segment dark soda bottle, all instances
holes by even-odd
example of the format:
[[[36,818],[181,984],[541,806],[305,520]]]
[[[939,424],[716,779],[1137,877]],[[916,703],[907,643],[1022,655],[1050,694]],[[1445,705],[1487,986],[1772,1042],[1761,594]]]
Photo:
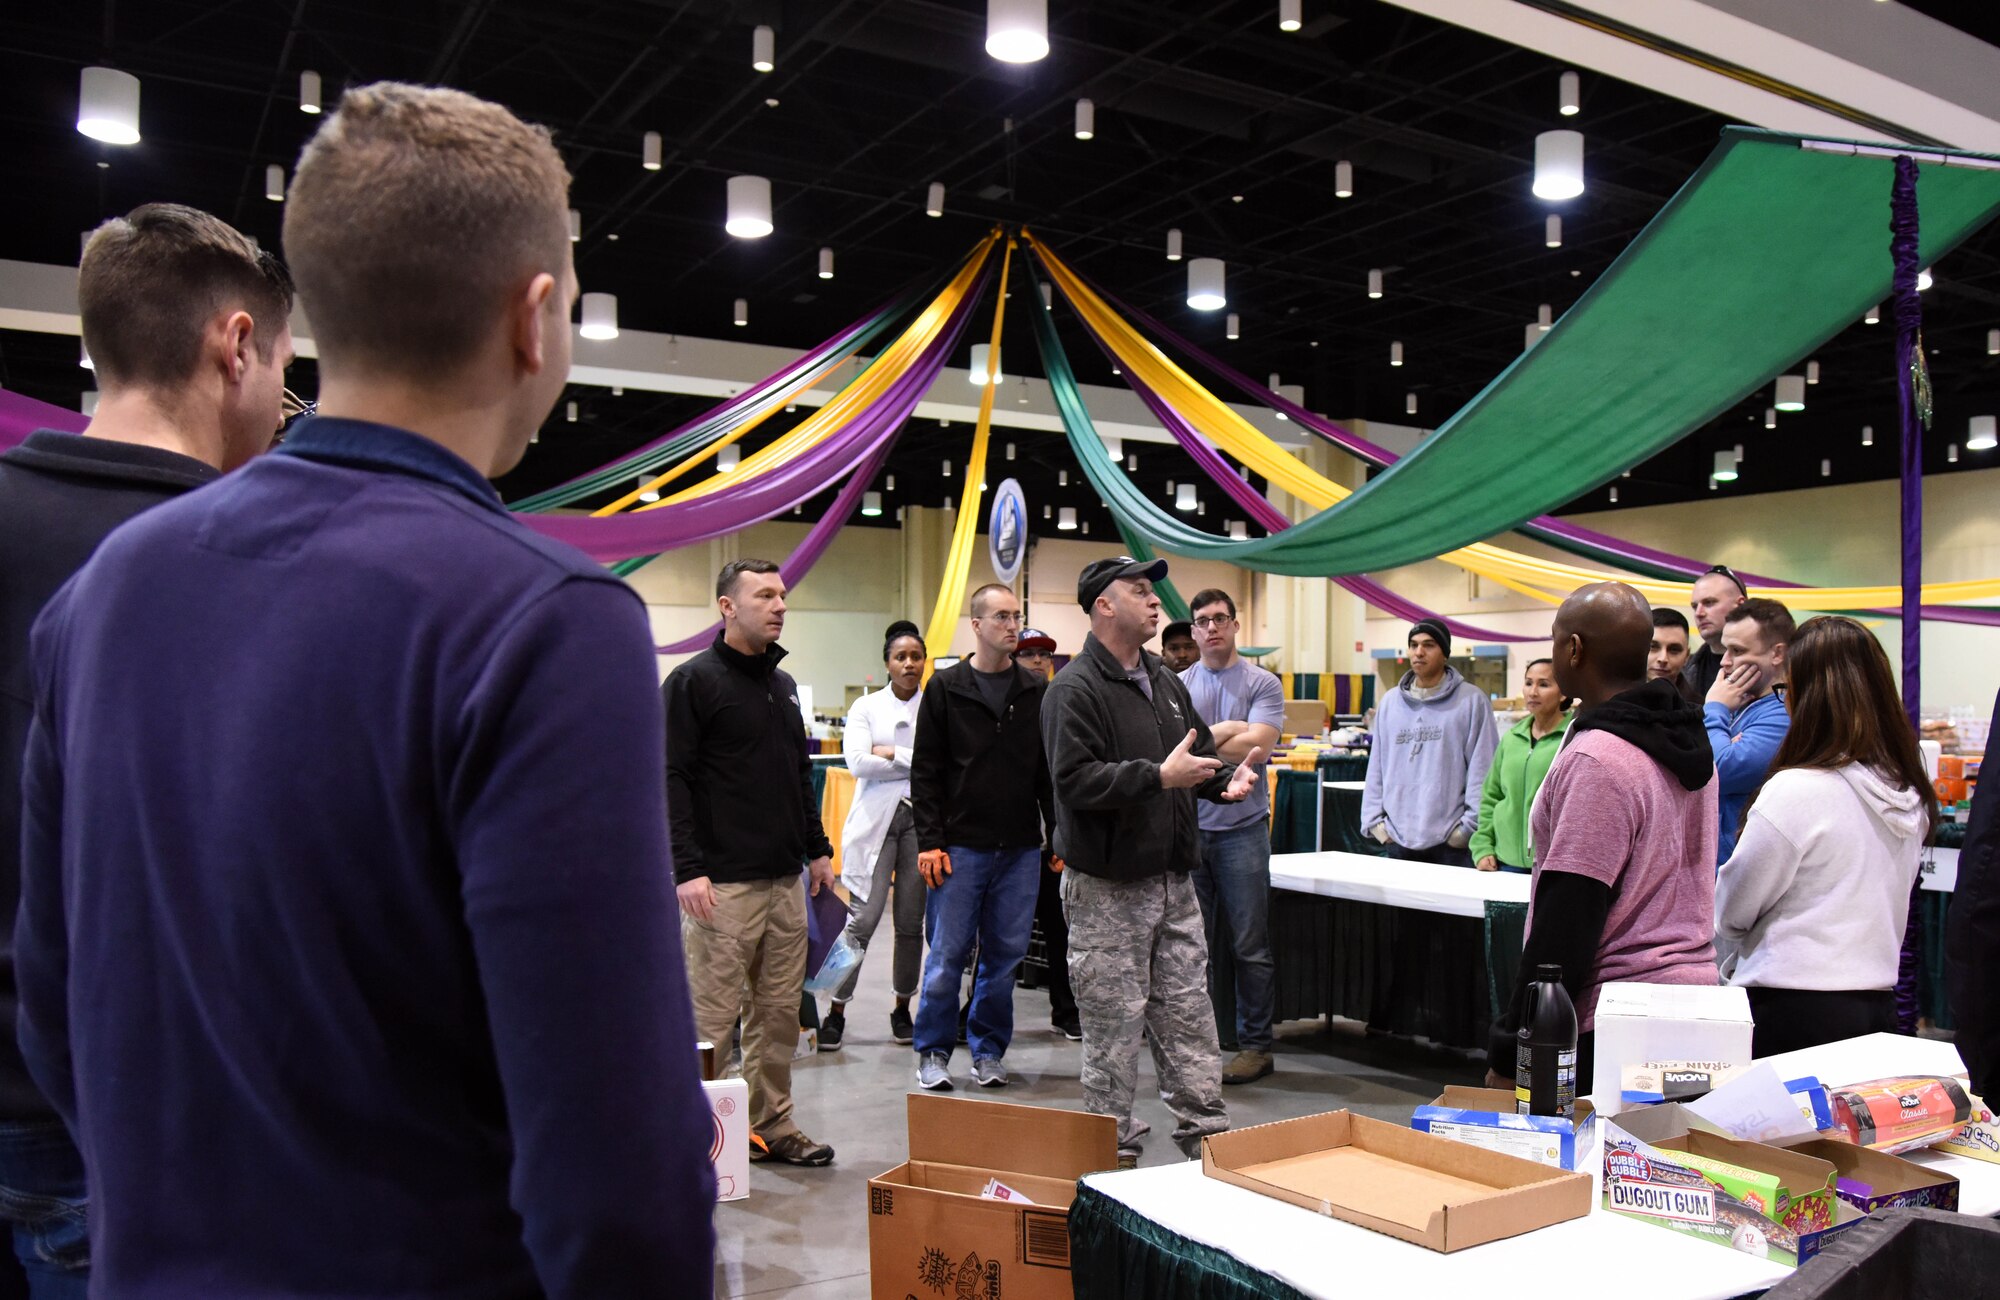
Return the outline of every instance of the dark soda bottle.
[[[1517,1031],[1516,1086],[1516,1113],[1574,1118],[1578,1029],[1574,1006],[1562,983],[1560,965],[1539,964],[1535,978],[1529,987],[1522,1022]]]

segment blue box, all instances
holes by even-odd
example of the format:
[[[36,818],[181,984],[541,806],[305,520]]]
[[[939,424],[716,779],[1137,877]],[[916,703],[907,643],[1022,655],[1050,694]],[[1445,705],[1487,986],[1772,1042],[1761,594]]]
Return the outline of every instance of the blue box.
[[[1432,1103],[1415,1109],[1411,1121],[1412,1129],[1573,1172],[1594,1147],[1598,1137],[1598,1122],[1589,1099],[1578,1099],[1574,1122],[1551,1116],[1533,1116],[1514,1113],[1515,1093],[1502,1089],[1451,1087]]]

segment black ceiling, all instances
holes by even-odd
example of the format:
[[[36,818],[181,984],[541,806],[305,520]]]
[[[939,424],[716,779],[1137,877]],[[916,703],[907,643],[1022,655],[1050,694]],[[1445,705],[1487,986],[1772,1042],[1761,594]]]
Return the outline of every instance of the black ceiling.
[[[985,56],[983,0],[630,0],[554,5],[526,0],[297,0],[289,4],[150,0],[145,5],[10,5],[0,16],[0,109],[18,201],[8,207],[0,257],[73,263],[79,231],[145,200],[170,199],[209,208],[275,247],[282,209],[262,197],[264,165],[291,162],[318,119],[297,111],[298,71],[319,70],[330,102],[343,84],[388,77],[456,84],[554,127],[574,175],[583,287],[617,292],[623,326],[809,347],[908,282],[930,279],[996,222],[1029,224],[1090,277],[1259,377],[1276,370],[1328,415],[1435,425],[1516,356],[1539,303],[1565,310],[1713,147],[1722,119],[1647,90],[1586,73],[1580,116],[1557,115],[1557,62],[1374,0],[1307,0],[1304,31],[1280,34],[1272,0],[1052,2],[1052,56],[1018,68]],[[1857,324],[1826,347],[1807,411],[1765,431],[1761,396],[1638,468],[1619,488],[1626,507],[1704,496],[1715,450],[1746,443],[1741,493],[1820,484],[1894,475],[1889,330]],[[1932,473],[2000,462],[2000,452],[1945,456],[1970,414],[2000,410],[2000,359],[1985,356],[1986,329],[2000,324],[2000,231],[1988,230],[1944,261],[1924,306],[1940,417],[1925,452]],[[527,463],[501,485],[515,497],[593,467],[703,410],[705,399],[578,388],[579,424],[557,415]],[[78,67],[108,61],[142,77],[144,143],[127,150],[98,145],[72,130]],[[939,504],[960,484],[939,463],[963,464],[970,428],[915,421],[894,453],[892,503]],[[0,330],[0,385],[72,406],[87,382],[70,339]],[[1586,133],[1590,185],[1581,199],[1549,206],[1528,193],[1534,135],[1560,125]],[[1243,339],[1224,342],[1221,315],[1185,308],[1185,265],[1163,259],[1167,228],[1181,228],[1189,256],[1223,257]],[[1036,503],[1094,505],[1079,481],[1057,487],[1058,435],[1001,432],[1022,454],[1008,466]],[[723,181],[738,172],[770,177],[777,233],[749,242],[722,233]],[[1156,494],[1194,467],[1179,451],[1141,447],[1138,477]],[[1085,383],[1120,382],[1060,309],[1063,337]],[[1032,340],[1017,312],[1004,350],[1009,373],[1034,372]],[[750,69],[751,28],[777,29],[777,70]],[[1096,139],[1072,137],[1073,103],[1095,100]],[[664,168],[639,166],[644,131],[666,137]],[[1355,197],[1333,197],[1334,161],[1355,163]],[[1543,215],[1564,214],[1564,247],[1543,247]],[[922,213],[930,181],[948,186],[944,218]],[[819,247],[836,249],[838,278],[815,278]],[[1384,299],[1364,296],[1371,267],[1388,272]],[[735,298],[750,300],[750,326],[730,326]],[[1957,6],[1916,5],[1964,27]],[[1409,364],[1388,366],[1389,340],[1403,342]],[[1862,424],[1883,431],[1872,451],[1859,445]],[[1604,508],[1602,490],[1572,508]]]

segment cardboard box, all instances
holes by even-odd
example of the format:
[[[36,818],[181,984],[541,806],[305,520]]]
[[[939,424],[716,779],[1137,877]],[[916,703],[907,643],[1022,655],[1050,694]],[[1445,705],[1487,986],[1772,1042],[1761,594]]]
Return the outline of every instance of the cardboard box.
[[[1286,699],[1283,705],[1284,720],[1281,732],[1305,738],[1316,737],[1326,728],[1329,716],[1325,702],[1317,699],[1302,700]]]
[[[1586,1215],[1590,1212],[1591,1182],[1589,1175],[1555,1172],[1544,1165],[1340,1111],[1212,1135],[1203,1141],[1203,1174],[1323,1214],[1442,1252],[1456,1251]]]
[[[909,1160],[868,1182],[868,1213],[872,1300],[905,1300],[906,1296],[1002,1297],[1006,1300],[1069,1300],[1072,1294],[1067,1219],[1077,1180],[1087,1173],[1117,1168],[1117,1124],[1108,1116],[914,1093],[908,1097]],[[984,1198],[980,1192],[995,1178],[1027,1202]]]
[[[1889,1207],[1926,1207],[1955,1212],[1959,1204],[1959,1180],[1951,1175],[1896,1157],[1841,1141],[1820,1139],[1792,1146],[1791,1150],[1829,1162],[1836,1169],[1836,1195],[1866,1213]]]
[[[2000,1124],[1991,1108],[1978,1095],[1970,1095],[1972,1111],[1970,1120],[1946,1140],[1935,1145],[1933,1149],[1991,1163],[2000,1163]]]
[[[1448,1087],[1433,1103],[1416,1108],[1410,1124],[1414,1130],[1564,1170],[1574,1170],[1596,1145],[1599,1127],[1590,1100],[1577,1101],[1574,1120],[1517,1114],[1513,1092],[1502,1089]]]
[[[1754,1025],[1746,990],[1737,987],[1612,983],[1602,987],[1595,1015],[1595,1078],[1578,1082],[1579,1092],[1591,1092],[1603,1117],[1617,1115],[1622,1107],[1621,1082],[1626,1067],[1672,1065],[1719,1071],[1749,1065]]]
[[[748,1086],[747,1081],[737,1078],[704,1082],[702,1086],[710,1107],[712,1122],[711,1159],[716,1173],[718,1201],[743,1200],[748,1196],[749,1155]]]

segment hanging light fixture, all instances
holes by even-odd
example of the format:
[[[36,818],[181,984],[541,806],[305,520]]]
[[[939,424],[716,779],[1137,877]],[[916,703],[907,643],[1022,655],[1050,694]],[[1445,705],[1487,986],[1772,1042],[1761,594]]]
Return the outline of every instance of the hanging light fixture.
[[[566,411],[565,416],[566,422],[573,424],[579,422],[580,411],[578,402],[570,399],[566,404]]]
[[[284,166],[277,164],[271,164],[266,167],[265,182],[265,196],[269,201],[280,202],[284,201],[286,190],[286,179]]]
[[[726,213],[725,230],[732,236],[749,239],[766,237],[773,232],[771,185],[768,178],[751,175],[729,177],[726,189]]]
[[[1051,283],[1043,280],[1039,285],[1040,294],[1045,310],[1052,310],[1053,300],[1053,288]]]
[[[1831,463],[1830,459],[1823,459],[1821,463],[1821,477],[1830,477],[1831,473]]]
[[[866,517],[879,517],[883,513],[881,492],[867,490],[864,494],[863,502],[860,513]]]
[[[1559,79],[1559,113],[1564,116],[1576,116],[1580,110],[1580,76],[1575,70],[1563,71]]]
[[[649,131],[644,133],[642,140],[642,167],[650,171],[659,171],[662,166],[662,137],[658,131]]]
[[[1197,507],[1198,503],[1195,484],[1183,482],[1178,487],[1175,498],[1175,507],[1178,511],[1187,512],[1194,511]]]
[[[1947,449],[1947,459],[1949,463],[1956,464],[1959,460],[1959,448],[1957,443],[1950,443]]]
[[[1718,487],[1718,481],[1712,474],[1708,480],[1708,487],[1710,491],[1715,491]]]
[[[952,473],[951,468],[951,461],[945,458],[942,462],[941,478],[950,478]]]
[[[1577,197],[1584,192],[1584,136],[1574,130],[1557,130],[1538,134],[1535,143],[1535,168],[1532,191],[1537,197],[1547,200],[1564,200]]]
[[[1068,487],[1068,475],[1066,469],[1060,469],[1058,476],[1058,487]]]
[[[1719,482],[1734,482],[1738,477],[1737,463],[1733,451],[1729,449],[1723,449],[1716,452],[1714,458],[1713,480]]]
[[[1736,464],[1740,466],[1745,461],[1745,448],[1743,443],[1736,443],[1733,448],[1733,454]]]
[[[1012,442],[1005,443],[1005,459],[1010,462],[1016,460],[1016,444]]]
[[[1094,138],[1094,102],[1088,98],[1080,98],[1076,101],[1074,116],[1074,136],[1080,140],[1090,140]]]
[[[1614,505],[1618,503],[1619,499],[1618,487],[1614,485],[1609,488],[1609,503]]]
[[[1926,291],[1933,286],[1934,280],[1931,268],[1926,267],[1920,270],[1917,276],[1916,287],[1919,292]]]
[[[609,340],[619,337],[617,321],[617,300],[615,295],[602,292],[592,292],[581,295],[579,335],[590,340]]]
[[[1177,486],[1174,480],[1168,479],[1165,484],[1165,495],[1172,496],[1176,495]]]
[[[896,480],[894,474],[888,474],[885,478],[884,490],[892,492],[896,490]]]
[[[734,442],[721,448],[716,459],[716,470],[721,473],[729,473],[734,471],[739,467],[741,456],[740,447]]]
[[[757,25],[753,31],[753,43],[752,66],[754,70],[763,73],[773,72],[775,65],[775,36],[773,28],[767,25]]]
[[[1197,517],[1205,517],[1206,513],[1206,501],[1198,501],[1196,511]]]
[[[1987,355],[2000,355],[2000,327],[1987,331]]]
[[[1232,312],[1226,316],[1225,338],[1234,341],[1240,339],[1240,315]],[[2000,335],[2000,330],[1994,332]]]
[[[1559,214],[1550,214],[1545,219],[1545,227],[1544,238],[1545,246],[1549,248],[1560,248],[1563,243],[1563,232],[1562,219]]]
[[[1077,522],[1076,511],[1074,507],[1065,506],[1060,509],[1057,526],[1059,530],[1068,531],[1075,531],[1078,526]]]
[[[1805,392],[1806,378],[1802,375],[1788,374],[1777,376],[1774,387],[1774,405],[1777,411],[1792,412],[1805,410]]]
[[[1399,367],[1404,364],[1403,353],[1403,346],[1400,341],[1392,341],[1390,348],[1390,355],[1389,364],[1393,367]]]
[[[322,110],[322,86],[320,73],[310,70],[301,71],[299,86],[299,107],[301,112],[317,116]]]
[[[986,343],[971,344],[968,372],[969,381],[975,386],[983,386],[987,383],[990,345]],[[1004,380],[999,354],[995,353],[991,357],[992,379],[996,384]]]
[[[1371,299],[1379,299],[1383,297],[1384,289],[1384,277],[1381,269],[1370,269],[1367,274],[1367,296]]]
[[[834,250],[829,247],[823,247],[819,250],[817,278],[828,280],[834,278]]]
[[[648,476],[643,474],[639,476],[638,484],[641,490],[638,499],[642,502],[657,502],[661,495],[659,489],[653,486],[648,486]]]
[[[1970,451],[1982,451],[1994,448],[2000,441],[2000,423],[1994,415],[1978,415],[1970,418],[1965,446]]]
[[[1336,162],[1335,197],[1343,199],[1352,197],[1354,188],[1352,163],[1346,159]]]
[[[1874,446],[1874,441],[1873,429],[1871,425],[1864,425],[1862,431],[1862,445],[1864,448]]]
[[[1279,0],[1279,29],[1288,33],[1300,31],[1302,24],[1302,0]]]
[[[1182,239],[1182,231],[1178,228],[1170,228],[1166,234],[1166,261],[1181,261],[1183,256]]]
[[[1225,265],[1222,260],[1213,258],[1196,258],[1188,261],[1188,282],[1187,305],[1198,310],[1217,310],[1226,306],[1225,285]]]
[[[945,187],[942,182],[933,181],[928,186],[925,210],[928,216],[935,218],[943,215],[945,199]]]
[[[733,317],[733,325],[740,327],[748,326],[748,306],[747,299],[739,298],[734,300]]]
[[[1820,364],[1815,360],[1809,360],[1806,365],[1804,375],[1805,384],[1816,385],[1820,383]]]
[[[1415,416],[1418,412],[1418,395],[1414,392],[1410,392],[1406,394],[1406,414]]]
[[[111,68],[94,66],[82,68],[79,90],[79,104],[76,128],[79,133],[107,144],[127,146],[140,142],[139,117],[140,83],[134,75]]]
[[[1053,507],[1045,502],[1042,516],[1044,520],[1050,520],[1053,516]]]
[[[1764,427],[1767,429],[1775,429],[1778,427],[1777,416],[1777,412],[1775,408],[1767,408],[1764,414]]]
[[[1869,325],[1874,325],[1879,323],[1880,315],[1880,309],[1879,304],[1869,308],[1865,314],[1863,319],[1863,323]]]
[[[1245,522],[1240,520],[1230,521],[1229,528],[1229,536],[1231,540],[1236,541],[1248,540],[1247,527]]]
[[[1088,536],[1090,532],[1090,522],[1086,519],[1080,525],[1081,531],[1083,535]]]
[[[1543,332],[1535,322],[1528,322],[1524,329],[1524,351],[1534,346],[1541,338]]]
[[[1138,469],[1138,458],[1136,453],[1129,453],[1126,462],[1128,472],[1136,472]]]
[[[1123,455],[1122,446],[1122,439],[1115,435],[1108,435],[1103,438],[1107,456],[1114,462],[1120,459]]]
[[[1537,320],[1537,327],[1545,332],[1552,327],[1553,316],[1551,305],[1546,303],[1538,305]]]
[[[79,364],[82,368],[94,371],[94,362],[89,354],[86,341],[79,338]]]
[[[1044,59],[1050,50],[1047,32],[1047,0],[988,0],[987,31],[985,47],[988,54],[998,60],[1011,63],[1027,63]]]
[[[567,211],[567,224],[569,240],[574,243],[580,241],[581,235],[581,215],[579,210],[572,208]]]
[[[1279,391],[1281,382],[1281,378],[1279,372],[1274,371],[1269,375],[1268,386],[1269,390],[1275,393]]]

